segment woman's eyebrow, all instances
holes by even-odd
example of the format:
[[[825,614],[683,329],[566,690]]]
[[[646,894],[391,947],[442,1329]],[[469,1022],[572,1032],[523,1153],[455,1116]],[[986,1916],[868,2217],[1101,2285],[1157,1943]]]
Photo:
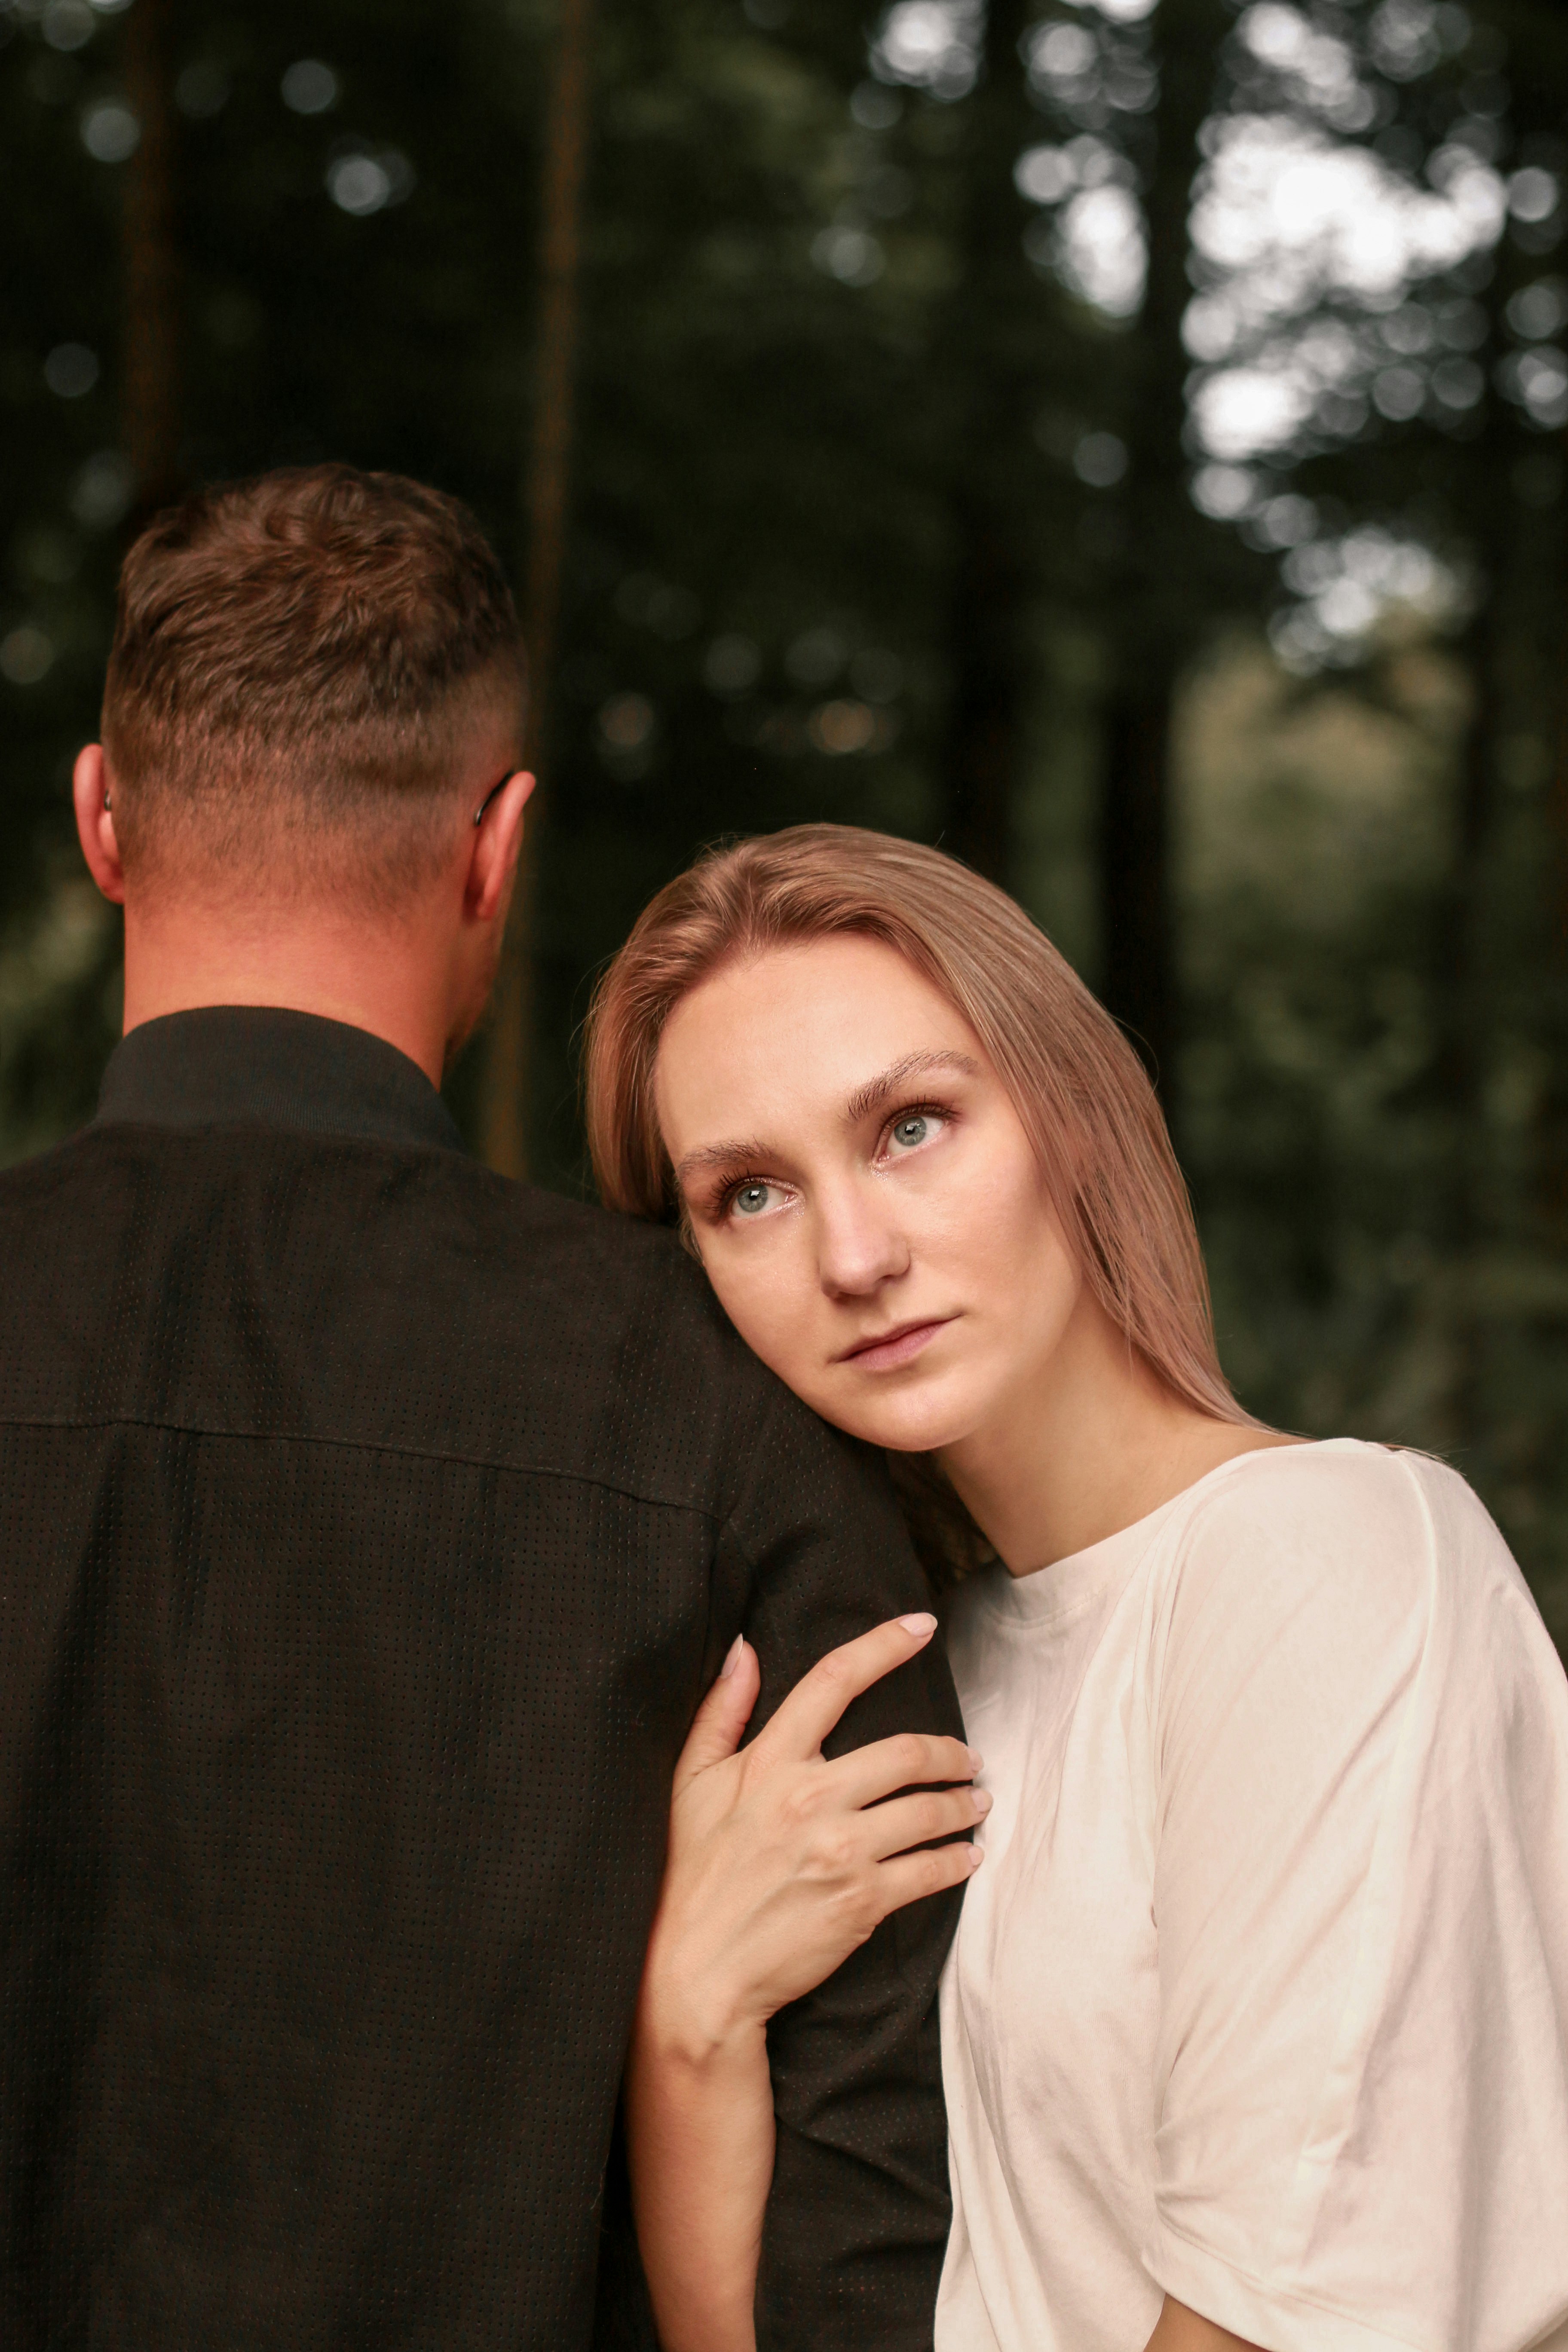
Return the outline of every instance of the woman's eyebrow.
[[[913,1052],[855,1090],[846,1100],[842,1115],[845,1125],[855,1127],[880,1107],[889,1096],[912,1077],[940,1070],[956,1071],[977,1076],[980,1066],[971,1057],[955,1050]]]
[[[723,1142],[700,1148],[686,1155],[674,1168],[677,1184],[683,1187],[689,1178],[717,1169],[752,1166],[767,1156],[767,1146],[753,1140]]]
[[[912,1052],[855,1090],[846,1100],[842,1115],[846,1125],[856,1126],[883,1103],[889,1096],[911,1077],[944,1069],[976,1076],[980,1066],[970,1056],[953,1050],[926,1050]],[[681,1159],[673,1171],[677,1184],[683,1189],[689,1179],[719,1170],[747,1169],[763,1162],[770,1155],[770,1146],[752,1139],[720,1142],[697,1148]]]

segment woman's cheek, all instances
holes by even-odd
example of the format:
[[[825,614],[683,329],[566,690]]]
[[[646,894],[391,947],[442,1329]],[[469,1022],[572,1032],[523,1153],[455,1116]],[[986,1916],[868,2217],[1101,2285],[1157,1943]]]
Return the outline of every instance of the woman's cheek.
[[[801,1318],[798,1286],[773,1253],[753,1247],[731,1253],[721,1248],[709,1255],[708,1270],[718,1300],[746,1344],[779,1376],[793,1385],[797,1359],[804,1358],[799,1331]],[[763,1237],[747,1236],[748,1243]]]

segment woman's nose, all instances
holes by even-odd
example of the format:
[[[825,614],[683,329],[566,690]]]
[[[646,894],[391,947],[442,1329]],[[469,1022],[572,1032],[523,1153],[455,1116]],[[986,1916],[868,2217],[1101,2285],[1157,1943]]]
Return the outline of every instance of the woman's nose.
[[[819,1200],[817,1206],[819,1276],[824,1289],[831,1296],[860,1296],[876,1290],[882,1283],[907,1273],[911,1259],[907,1241],[881,1207],[852,1188],[829,1200]]]

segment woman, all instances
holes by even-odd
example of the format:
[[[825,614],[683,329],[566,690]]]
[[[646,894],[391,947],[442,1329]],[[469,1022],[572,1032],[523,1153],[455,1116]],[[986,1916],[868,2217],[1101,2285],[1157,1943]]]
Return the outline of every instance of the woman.
[[[825,1418],[923,1467],[930,1492],[995,1555],[955,1596],[950,1644],[970,1736],[988,1759],[970,1810],[984,1823],[941,2004],[955,2215],[936,2318],[937,2352],[1172,2352],[1244,2343],[1276,2352],[1517,2352],[1568,2333],[1568,1690],[1518,1570],[1464,1482],[1428,1458],[1345,1440],[1311,1444],[1261,1428],[1231,1399],[1215,1358],[1191,1213],[1152,1090],[1117,1029],[1012,901],[934,851],[823,825],[715,853],[660,894],[606,977],[595,1011],[587,1074],[591,1136],[604,1197],[626,1211],[679,1219],[727,1311],[752,1348]],[[735,1658],[698,1719],[677,1786],[668,1873],[643,1990],[629,2101],[639,2232],[668,2352],[747,2352],[755,2245],[772,2147],[764,2023],[910,1892],[895,1883],[867,1790],[814,1752],[837,1702],[922,1635],[887,1628],[829,1661],[749,1749],[734,1752],[757,1686],[754,1660]]]

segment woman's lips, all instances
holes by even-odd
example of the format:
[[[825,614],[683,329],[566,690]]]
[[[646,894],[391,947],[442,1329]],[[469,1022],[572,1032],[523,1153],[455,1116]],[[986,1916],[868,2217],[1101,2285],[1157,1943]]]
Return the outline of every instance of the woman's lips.
[[[877,1339],[861,1342],[845,1351],[838,1360],[854,1364],[858,1369],[872,1370],[895,1367],[913,1359],[952,1318],[946,1317],[907,1323]]]

